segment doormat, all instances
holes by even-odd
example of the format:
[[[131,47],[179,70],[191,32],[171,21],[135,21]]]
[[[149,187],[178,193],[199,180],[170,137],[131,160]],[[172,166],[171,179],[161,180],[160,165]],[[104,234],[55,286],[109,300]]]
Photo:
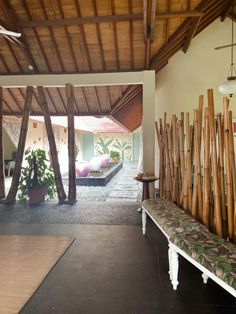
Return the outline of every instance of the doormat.
[[[15,235],[0,235],[0,313],[9,314],[18,313],[40,285],[44,279],[69,247],[75,239],[71,237],[62,236],[37,236]]]

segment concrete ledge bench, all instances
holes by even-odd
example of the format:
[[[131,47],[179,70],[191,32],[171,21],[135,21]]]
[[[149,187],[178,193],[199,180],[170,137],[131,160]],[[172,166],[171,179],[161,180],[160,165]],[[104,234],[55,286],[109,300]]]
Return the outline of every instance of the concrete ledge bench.
[[[169,276],[174,290],[176,290],[178,285],[178,268],[179,270],[178,253],[190,262],[202,272],[202,277],[205,284],[209,277],[235,297],[236,297],[236,246],[209,232],[205,226],[198,222],[184,211],[174,204],[165,200],[145,200],[142,204],[142,230],[144,235],[146,232],[146,215],[148,215],[167,238],[169,243],[168,255],[169,263]]]

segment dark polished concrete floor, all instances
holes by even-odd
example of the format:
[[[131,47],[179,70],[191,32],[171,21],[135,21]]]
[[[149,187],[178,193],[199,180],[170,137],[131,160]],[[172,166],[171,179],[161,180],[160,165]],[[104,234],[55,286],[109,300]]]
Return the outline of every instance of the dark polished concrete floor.
[[[180,259],[180,284],[177,291],[173,291],[167,273],[167,241],[154,225],[148,220],[148,231],[146,237],[141,235],[141,226],[109,225],[27,224],[0,224],[0,234],[35,234],[58,235],[76,235],[76,240],[52,270],[39,288],[23,309],[21,314],[42,314],[47,313],[70,314],[78,313],[85,314],[117,314],[193,314],[197,313],[206,314],[220,313],[231,314],[236,313],[236,306],[235,299],[216,284],[210,280],[207,285],[202,284],[201,273],[185,260]]]

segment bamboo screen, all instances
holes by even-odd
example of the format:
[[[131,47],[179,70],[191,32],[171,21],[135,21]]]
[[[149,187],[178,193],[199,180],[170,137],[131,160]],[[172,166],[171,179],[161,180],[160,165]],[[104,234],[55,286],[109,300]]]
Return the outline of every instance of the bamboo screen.
[[[168,199],[172,201],[181,207],[195,218],[201,222],[211,231],[220,236],[236,242],[236,172],[232,117],[232,111],[229,111],[229,100],[225,96],[223,100],[223,114],[219,113],[215,115],[214,108],[213,90],[208,90],[208,106],[203,108],[203,96],[199,96],[199,102],[198,109],[194,109],[194,119],[190,123],[189,113],[181,113],[180,119],[175,115],[172,116],[170,123],[167,122],[167,116],[165,112],[164,119],[160,119],[156,124],[156,132],[159,146],[160,156],[159,170],[160,186],[160,197]]]

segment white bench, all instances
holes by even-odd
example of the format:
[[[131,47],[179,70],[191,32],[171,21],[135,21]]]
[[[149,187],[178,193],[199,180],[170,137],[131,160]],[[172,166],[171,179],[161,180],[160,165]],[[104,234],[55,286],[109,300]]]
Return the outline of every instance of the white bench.
[[[236,298],[236,246],[226,241],[211,233],[202,225],[181,209],[171,202],[164,200],[145,200],[142,204],[142,229],[144,236],[146,233],[146,216],[148,215],[167,238],[169,245],[168,253],[169,267],[169,275],[174,290],[176,290],[178,285],[178,268],[179,270],[178,253],[200,270],[202,273],[203,282],[206,283],[209,277],[231,294]]]

